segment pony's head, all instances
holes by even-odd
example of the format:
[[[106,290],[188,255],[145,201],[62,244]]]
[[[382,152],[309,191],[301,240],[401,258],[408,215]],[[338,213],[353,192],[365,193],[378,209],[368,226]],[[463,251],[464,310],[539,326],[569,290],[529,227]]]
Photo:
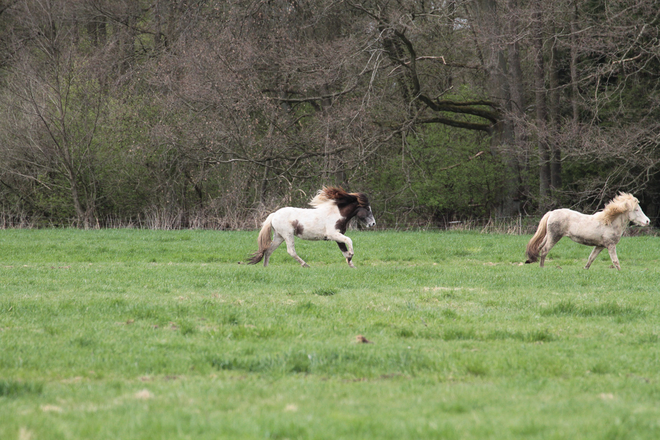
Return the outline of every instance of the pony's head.
[[[645,226],[649,225],[650,221],[648,217],[644,213],[639,205],[638,199],[627,193],[621,193],[606,205],[602,212],[602,217],[605,224],[610,224],[618,215],[626,215],[629,221],[640,226]]]
[[[372,227],[376,225],[375,218],[374,218],[370,204],[366,195],[362,193],[358,193],[354,195],[356,195],[358,202],[358,207],[357,211],[355,215],[358,220],[367,227]]]
[[[637,202],[634,209],[628,213],[630,221],[640,226],[647,226],[650,224],[650,220],[645,214]]]

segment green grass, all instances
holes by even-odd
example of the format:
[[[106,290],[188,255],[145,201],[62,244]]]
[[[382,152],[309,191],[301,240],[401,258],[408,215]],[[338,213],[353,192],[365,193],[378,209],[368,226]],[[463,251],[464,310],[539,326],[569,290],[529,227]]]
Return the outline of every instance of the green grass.
[[[655,439],[660,437],[660,328],[658,300],[660,239],[653,237],[626,237],[617,248],[623,271],[610,270],[609,256],[603,252],[588,271],[582,269],[591,249],[563,240],[552,250],[543,270],[536,265],[520,265],[528,237],[444,232],[352,232],[357,270],[349,269],[335,243],[297,241],[297,252],[313,267],[303,270],[281,247],[273,256],[269,267],[240,264],[256,247],[256,232],[106,230],[2,230],[0,236],[0,439],[416,439]],[[373,343],[356,343],[359,334]]]

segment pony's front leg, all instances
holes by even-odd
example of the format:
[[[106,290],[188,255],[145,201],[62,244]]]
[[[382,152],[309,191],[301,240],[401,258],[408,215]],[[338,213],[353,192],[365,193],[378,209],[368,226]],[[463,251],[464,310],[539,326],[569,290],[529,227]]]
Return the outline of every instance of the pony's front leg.
[[[356,267],[352,264],[352,259],[354,255],[354,252],[351,239],[340,232],[340,231],[336,230],[331,234],[328,234],[328,239],[332,240],[337,242],[340,249],[348,264],[352,268]]]
[[[355,268],[355,267],[352,262],[352,258],[354,254],[352,250],[352,245],[350,253],[345,243],[339,242],[337,242],[338,245],[342,253],[345,257],[348,264],[350,268]]]
[[[584,269],[588,269],[599,254],[604,248],[603,246],[596,246],[592,251],[584,268]]]
[[[608,246],[607,247],[608,251],[613,264],[616,269],[619,270],[621,269],[616,251],[616,245],[610,245]]]

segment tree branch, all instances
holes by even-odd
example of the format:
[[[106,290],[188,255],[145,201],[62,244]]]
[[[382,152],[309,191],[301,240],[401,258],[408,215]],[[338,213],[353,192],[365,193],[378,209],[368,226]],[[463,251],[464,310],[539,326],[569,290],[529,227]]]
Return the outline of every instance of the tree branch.
[[[458,121],[450,118],[440,117],[432,117],[434,118],[419,119],[416,123],[423,124],[429,124],[438,123],[454,127],[466,129],[470,130],[474,130],[486,132],[487,134],[492,135],[494,128],[494,124],[475,123],[464,121]]]

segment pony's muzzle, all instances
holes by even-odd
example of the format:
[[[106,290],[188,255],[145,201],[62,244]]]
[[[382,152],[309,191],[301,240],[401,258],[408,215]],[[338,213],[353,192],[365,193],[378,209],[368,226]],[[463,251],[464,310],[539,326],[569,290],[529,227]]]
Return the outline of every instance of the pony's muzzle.
[[[641,226],[647,226],[650,224],[650,220],[647,216],[646,218],[636,221],[635,223]]]

